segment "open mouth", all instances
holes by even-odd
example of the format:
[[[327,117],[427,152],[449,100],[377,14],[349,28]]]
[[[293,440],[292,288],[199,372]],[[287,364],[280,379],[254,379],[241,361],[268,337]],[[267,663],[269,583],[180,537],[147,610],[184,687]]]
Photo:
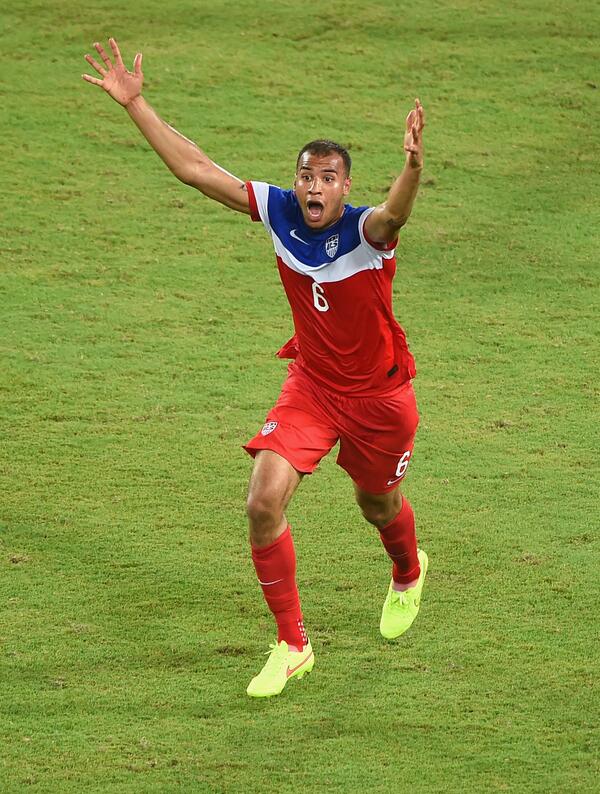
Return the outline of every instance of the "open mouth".
[[[314,222],[318,222],[322,218],[324,210],[324,206],[322,202],[314,200],[309,200],[307,203],[307,210],[309,219]]]

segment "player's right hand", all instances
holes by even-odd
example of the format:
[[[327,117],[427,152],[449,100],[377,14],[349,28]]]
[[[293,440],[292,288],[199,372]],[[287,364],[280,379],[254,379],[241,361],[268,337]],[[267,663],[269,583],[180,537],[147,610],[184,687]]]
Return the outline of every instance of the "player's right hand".
[[[124,107],[141,94],[143,81],[142,64],[142,53],[137,53],[134,60],[133,72],[128,71],[124,65],[118,45],[114,38],[110,38],[109,42],[114,56],[114,66],[101,44],[95,42],[94,46],[106,66],[101,66],[90,54],[85,55],[86,61],[101,75],[102,80],[86,74],[81,75],[83,79],[102,88],[116,101]]]

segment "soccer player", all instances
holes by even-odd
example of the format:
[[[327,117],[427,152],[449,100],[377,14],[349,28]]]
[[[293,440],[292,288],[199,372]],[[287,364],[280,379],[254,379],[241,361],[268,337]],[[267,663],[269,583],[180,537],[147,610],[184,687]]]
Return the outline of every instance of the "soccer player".
[[[142,53],[136,54],[132,71],[126,70],[116,40],[109,39],[113,60],[98,42],[94,45],[102,64],[87,54],[85,58],[101,77],[83,75],[84,80],[101,87],[122,106],[176,178],[226,206],[262,223],[272,238],[280,276],[292,310],[296,334],[277,354],[292,359],[279,399],[268,414],[264,426],[244,447],[254,458],[247,504],[252,559],[264,597],[277,623],[278,636],[265,665],[246,690],[251,697],[279,695],[291,677],[301,677],[314,667],[313,651],[304,626],[296,580],[296,559],[291,531],[284,511],[303,477],[311,472],[339,440],[338,463],[353,480],[357,502],[366,520],[379,530],[381,541],[392,562],[392,576],[380,619],[380,634],[391,640],[408,630],[418,612],[428,561],[426,553],[417,548],[413,510],[399,489],[410,462],[419,417],[411,381],[417,372],[403,331],[392,313],[392,288],[398,232],[408,219],[417,193],[423,162],[424,111],[418,99],[407,117],[404,139],[405,164],[383,203],[376,207],[354,207],[344,202],[351,189],[351,159],[345,148],[329,140],[316,140],[305,145],[298,154],[293,191],[260,182],[243,182],[213,162],[202,150],[163,121],[142,97]]]

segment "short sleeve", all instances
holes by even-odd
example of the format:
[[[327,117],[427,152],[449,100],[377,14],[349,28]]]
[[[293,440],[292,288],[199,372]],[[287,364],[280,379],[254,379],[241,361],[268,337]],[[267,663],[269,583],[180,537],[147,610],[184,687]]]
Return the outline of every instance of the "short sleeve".
[[[270,223],[268,206],[269,192],[270,187],[267,183],[250,181],[245,183],[248,191],[249,203],[252,221],[257,222],[262,222],[267,230],[270,231],[271,227]]]
[[[374,207],[370,207],[363,212],[359,219],[358,225],[361,242],[369,248],[384,258],[389,259],[393,258],[395,254],[395,249],[398,243],[398,237],[388,243],[379,243],[370,240],[364,228],[364,225],[368,217],[374,209]]]

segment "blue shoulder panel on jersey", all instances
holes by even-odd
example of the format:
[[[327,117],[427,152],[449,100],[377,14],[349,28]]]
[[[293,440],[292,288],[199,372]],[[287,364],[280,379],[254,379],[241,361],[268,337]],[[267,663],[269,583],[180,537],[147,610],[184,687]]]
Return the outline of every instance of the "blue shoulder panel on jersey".
[[[297,199],[293,190],[285,190],[269,185],[268,205],[269,221],[272,229],[284,246],[294,257],[307,266],[316,267],[332,261],[360,246],[361,241],[357,222],[367,206],[355,207],[345,204],[345,212],[338,222],[327,229],[315,231],[306,225]]]

